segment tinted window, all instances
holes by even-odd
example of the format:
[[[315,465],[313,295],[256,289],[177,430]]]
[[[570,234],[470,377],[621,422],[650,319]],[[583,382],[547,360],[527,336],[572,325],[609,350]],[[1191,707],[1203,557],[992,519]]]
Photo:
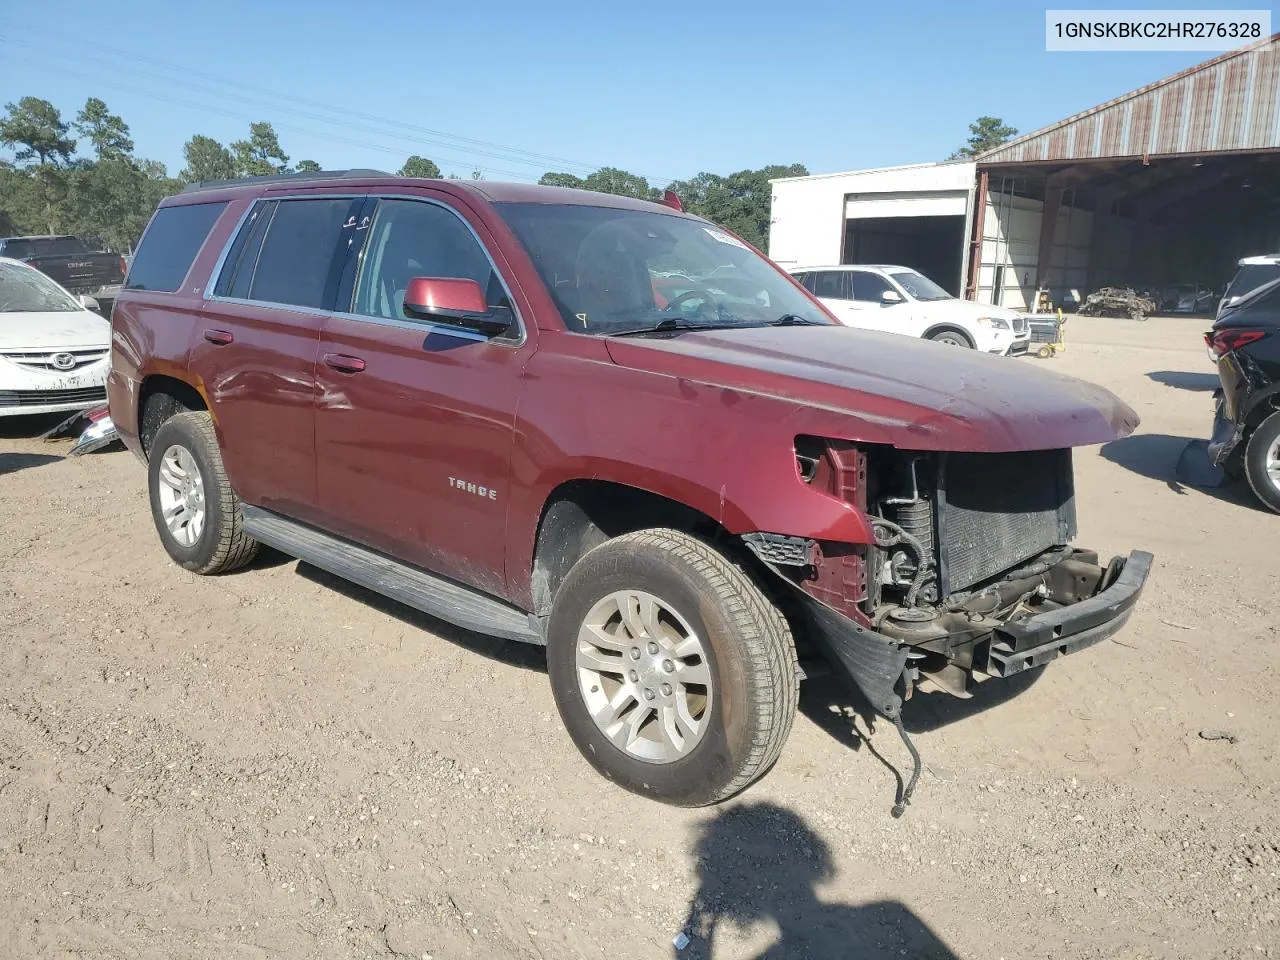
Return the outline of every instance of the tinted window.
[[[490,308],[511,309],[504,289],[481,246],[460,218],[449,210],[433,204],[408,200],[380,200],[363,256],[363,263],[356,287],[354,312],[363,315],[395,319],[408,319],[403,310],[403,300],[409,281],[415,277],[464,278],[475,280],[485,292]]]
[[[216,296],[229,296],[241,299],[247,298],[260,251],[262,239],[277,204],[274,200],[256,204],[241,228],[227,256],[214,291]]]
[[[811,291],[813,286],[812,279],[812,274],[807,272],[792,273],[793,278],[802,286]]]
[[[338,199],[294,200],[280,201],[272,217],[260,250],[249,286],[249,299],[300,307],[323,308],[326,302],[334,257],[343,224],[354,209],[352,198]]]
[[[814,280],[811,288],[815,295],[821,298],[846,300],[851,298],[849,291],[849,273],[845,271],[819,271],[814,274]]]
[[[71,255],[87,252],[85,244],[75,237],[61,237],[18,239],[8,240],[3,243],[3,255],[17,259],[52,256]]]
[[[164,207],[157,210],[148,227],[128,273],[126,288],[170,292],[178,290],[212,227],[227,203],[221,202]]]
[[[860,301],[880,301],[883,293],[891,289],[891,284],[883,277],[877,274],[859,271],[853,273],[853,299]]]
[[[1245,294],[1280,276],[1280,264],[1246,264],[1241,267],[1224,294],[1225,300],[1229,303],[1235,298]]]

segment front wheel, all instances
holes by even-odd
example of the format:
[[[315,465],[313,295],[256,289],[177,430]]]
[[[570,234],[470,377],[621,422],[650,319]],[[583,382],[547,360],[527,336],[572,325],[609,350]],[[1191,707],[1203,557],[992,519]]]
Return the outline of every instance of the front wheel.
[[[930,339],[934,342],[946,345],[972,348],[973,344],[969,340],[964,334],[954,331],[942,331],[931,336]]]
[[[1280,513],[1280,412],[1272,414],[1254,430],[1248,441],[1244,456],[1244,471],[1251,487],[1259,499],[1272,510]]]
[[[794,645],[786,621],[743,569],[703,541],[674,529],[653,529],[617,537],[592,550],[574,566],[557,593],[548,627],[548,669],[557,706],[572,740],[597,771],[631,791],[674,805],[699,806],[725,800],[765,774],[776,760],[792,725],[798,702],[798,681]]]

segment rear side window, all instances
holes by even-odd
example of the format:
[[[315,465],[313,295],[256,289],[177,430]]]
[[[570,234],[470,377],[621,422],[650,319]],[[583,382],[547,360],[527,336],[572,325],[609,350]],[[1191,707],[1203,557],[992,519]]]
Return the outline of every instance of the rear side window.
[[[262,240],[277,205],[277,201],[263,201],[255,205],[243,224],[228,253],[214,289],[214,295],[243,299],[247,299],[260,252]]]
[[[248,299],[307,308],[323,308],[337,284],[332,269],[343,225],[363,200],[343,199],[282,200],[278,203],[266,231],[248,289]]]
[[[811,289],[820,298],[846,300],[851,299],[849,276],[849,271],[819,271],[814,274],[814,285]]]
[[[1280,264],[1243,264],[1223,295],[1228,305],[1235,299],[1267,283],[1280,277]]]
[[[156,211],[136,253],[125,284],[125,289],[173,292],[178,290],[214,224],[226,206],[224,202],[163,207]]]

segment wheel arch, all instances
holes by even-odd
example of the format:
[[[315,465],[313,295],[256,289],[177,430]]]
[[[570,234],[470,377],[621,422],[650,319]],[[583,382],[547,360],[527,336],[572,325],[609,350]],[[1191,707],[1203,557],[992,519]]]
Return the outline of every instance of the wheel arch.
[[[668,527],[699,535],[711,540],[724,540],[728,536],[723,526],[711,517],[687,505],[641,488],[603,479],[574,479],[562,483],[553,489],[543,504],[534,541],[531,590],[535,614],[546,615],[564,578],[581,557],[597,546],[615,537],[652,527]]]
[[[163,423],[178,413],[209,410],[208,405],[199,390],[186,381],[164,374],[151,374],[144,378],[139,390],[137,433],[144,457],[149,455],[152,440]]]

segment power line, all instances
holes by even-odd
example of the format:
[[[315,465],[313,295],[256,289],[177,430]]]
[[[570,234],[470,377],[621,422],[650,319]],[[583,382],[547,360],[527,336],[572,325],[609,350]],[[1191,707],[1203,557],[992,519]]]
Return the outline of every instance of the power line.
[[[176,98],[150,91],[145,91],[116,81],[63,68],[49,66],[46,61],[39,61],[20,56],[16,59],[23,59],[38,66],[45,71],[88,81],[132,93],[145,99],[165,102],[248,122],[256,121],[254,115],[230,111],[209,105]],[[354,146],[368,150],[403,157],[405,153],[404,148],[375,143],[367,140],[360,140],[298,126],[291,123],[277,124],[280,129],[300,133],[320,139]],[[469,160],[446,157],[440,157],[442,161],[452,166],[479,169],[482,173],[499,175],[529,182],[531,178],[527,172],[519,172],[477,164]]]
[[[196,70],[160,59],[115,49],[103,49],[102,53],[128,61],[130,71],[137,74],[136,63],[143,62],[177,73],[182,77],[200,77],[218,85],[238,88],[272,100],[266,101],[235,97],[242,102],[257,104],[265,102],[274,110],[293,113],[324,123],[340,123],[349,128],[359,129],[394,139],[457,150],[464,153],[522,164],[578,168],[585,172],[592,172],[603,165],[529,151],[507,145],[458,135],[355,110],[334,107],[323,102],[268,90],[258,86]],[[69,40],[90,44],[88,40],[53,33],[23,24],[18,30],[54,39],[64,45]],[[179,84],[220,97],[232,96],[221,90],[210,91],[184,79],[150,76],[163,82]],[[278,101],[287,101],[339,116],[335,119],[279,106]],[[351,123],[354,117],[379,125],[370,127]],[[100,60],[96,61],[111,69],[121,69],[117,64]],[[673,178],[645,178],[655,183],[670,182]],[[415,131],[419,136],[411,136],[400,131]],[[8,40],[30,47],[28,42]],[[81,53],[80,59],[94,59]]]

